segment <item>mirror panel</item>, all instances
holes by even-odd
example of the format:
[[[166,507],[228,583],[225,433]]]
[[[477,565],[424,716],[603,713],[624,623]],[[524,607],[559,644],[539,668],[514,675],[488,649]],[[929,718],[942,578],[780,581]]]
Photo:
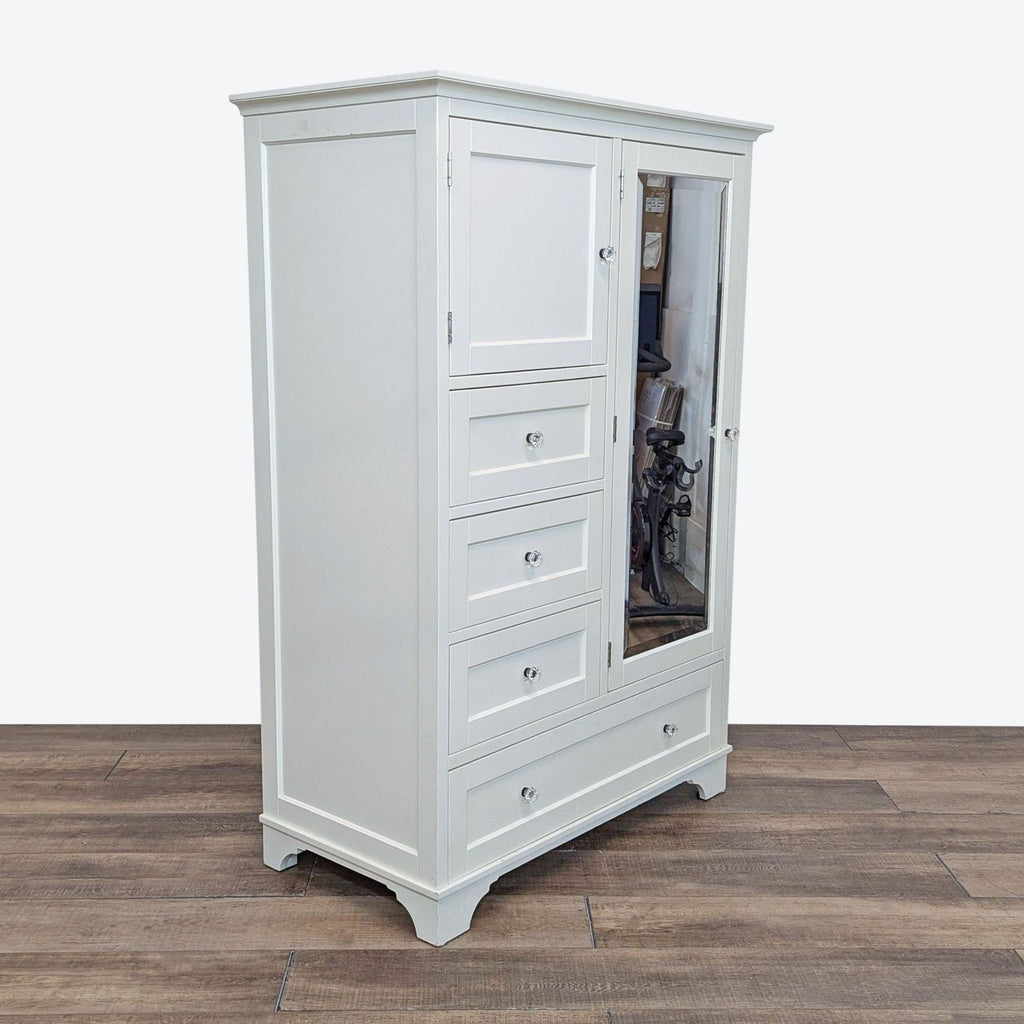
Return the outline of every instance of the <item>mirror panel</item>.
[[[707,630],[711,596],[709,569],[715,414],[722,285],[723,229],[727,183],[721,180],[643,173],[638,262],[640,268],[634,318],[636,345],[632,459],[624,645],[626,658]]]

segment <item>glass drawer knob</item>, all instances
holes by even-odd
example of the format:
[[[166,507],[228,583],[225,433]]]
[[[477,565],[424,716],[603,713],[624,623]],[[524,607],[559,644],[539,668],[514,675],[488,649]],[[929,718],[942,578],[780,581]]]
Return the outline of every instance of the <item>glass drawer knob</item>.
[[[525,440],[527,446],[534,449],[539,447],[543,443],[544,437],[543,433],[536,431],[531,431],[526,436]]]
[[[678,731],[678,725],[671,723],[663,725],[663,731],[666,737],[672,737],[676,735]]]
[[[604,246],[599,251],[599,256],[601,260],[607,263],[613,262],[615,258],[615,249],[611,246]]]
[[[530,682],[535,682],[540,676],[540,671],[537,667],[529,666],[523,670],[523,675],[526,680]]]
[[[542,554],[538,551],[527,551],[524,557],[524,559],[527,565],[536,566],[542,562]]]
[[[537,790],[531,786],[526,786],[521,791],[521,799],[527,803],[534,803],[537,798]]]

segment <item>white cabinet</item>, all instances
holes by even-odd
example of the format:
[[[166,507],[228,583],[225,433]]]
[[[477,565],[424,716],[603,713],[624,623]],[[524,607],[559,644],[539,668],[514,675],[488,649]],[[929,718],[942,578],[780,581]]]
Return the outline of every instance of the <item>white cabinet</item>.
[[[681,782],[694,782],[705,799],[725,786],[729,616],[749,173],[753,141],[768,127],[437,73],[232,97],[245,117],[259,561],[265,861],[282,870],[308,849],[386,884],[407,907],[421,938],[438,945],[467,929],[476,904],[499,875]]]

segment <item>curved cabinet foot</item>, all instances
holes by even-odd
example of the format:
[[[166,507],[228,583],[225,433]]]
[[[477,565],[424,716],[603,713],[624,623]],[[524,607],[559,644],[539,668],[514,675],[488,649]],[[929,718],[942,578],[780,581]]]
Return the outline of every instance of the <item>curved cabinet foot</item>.
[[[699,799],[708,800],[726,790],[726,776],[727,756],[723,755],[713,761],[707,763],[694,771],[686,781],[697,786]]]
[[[264,863],[275,870],[280,871],[296,866],[298,855],[305,849],[294,838],[267,825],[263,825],[263,849]]]
[[[490,879],[471,884],[438,899],[433,898],[390,881],[385,882],[410,915],[418,938],[435,946],[440,946],[468,930],[474,913],[480,901],[488,892],[494,879]]]

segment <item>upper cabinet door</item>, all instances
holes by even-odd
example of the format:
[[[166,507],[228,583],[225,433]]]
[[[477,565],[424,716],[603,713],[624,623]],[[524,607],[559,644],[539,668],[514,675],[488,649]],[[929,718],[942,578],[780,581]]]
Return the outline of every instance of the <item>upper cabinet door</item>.
[[[613,143],[608,139],[453,118],[451,124],[451,374],[459,375],[599,364],[606,362],[610,269],[599,250],[614,243],[611,234]]]

